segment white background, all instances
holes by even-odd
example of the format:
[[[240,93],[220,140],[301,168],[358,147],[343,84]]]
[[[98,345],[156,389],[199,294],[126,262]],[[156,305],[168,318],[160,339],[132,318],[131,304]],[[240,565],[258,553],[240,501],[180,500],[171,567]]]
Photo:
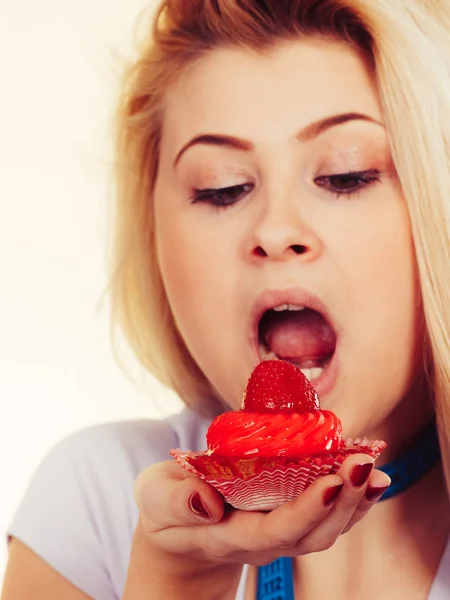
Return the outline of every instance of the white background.
[[[129,57],[136,18],[145,6],[145,0],[0,0],[0,535],[0,589],[7,555],[4,533],[33,471],[46,452],[60,439],[75,430],[98,422],[165,415],[179,407],[177,400],[152,380],[146,382],[134,368],[139,386],[127,379],[114,361],[109,334],[108,303],[104,296],[107,281],[106,258],[108,225],[107,209],[111,196],[111,119],[123,57]]]

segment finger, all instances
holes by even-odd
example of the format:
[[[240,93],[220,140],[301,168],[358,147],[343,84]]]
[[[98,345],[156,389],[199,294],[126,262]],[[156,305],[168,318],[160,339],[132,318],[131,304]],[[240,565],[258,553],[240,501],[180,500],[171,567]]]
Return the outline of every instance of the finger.
[[[368,481],[364,496],[361,499],[352,517],[343,532],[344,534],[348,531],[365,516],[368,512],[380,499],[390,486],[391,482],[390,477],[381,471],[374,469]]]
[[[251,558],[254,565],[257,556],[270,557],[260,563],[269,562],[284,550],[294,547],[300,538],[317,525],[330,511],[334,500],[344,484],[340,476],[330,475],[318,479],[297,499],[270,512],[254,512],[235,510],[227,512],[219,524],[206,528],[190,528],[190,537],[195,539],[195,547],[208,548],[208,553],[218,560],[228,562],[238,560],[238,557]],[[187,528],[177,530],[179,534],[187,534]],[[170,538],[171,531],[166,532]]]
[[[188,473],[174,461],[166,461],[152,466],[143,471],[137,478],[134,490],[136,502],[139,508],[147,533],[158,531],[169,527],[205,524],[219,522],[224,512],[224,503],[220,494],[206,482]]]
[[[363,497],[367,487],[368,480],[373,470],[374,461],[370,456],[363,454],[355,454],[346,459],[337,473],[344,481],[344,486],[329,515],[299,543],[298,551],[302,553],[316,552],[330,547],[347,527]]]

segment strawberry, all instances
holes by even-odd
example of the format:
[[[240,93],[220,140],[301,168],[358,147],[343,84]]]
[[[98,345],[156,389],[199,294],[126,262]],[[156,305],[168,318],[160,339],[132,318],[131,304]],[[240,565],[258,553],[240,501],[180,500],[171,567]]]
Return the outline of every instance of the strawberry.
[[[253,371],[248,381],[244,394],[242,409],[251,412],[303,412],[319,410],[320,408],[318,395],[308,380],[298,368],[291,364],[280,360],[268,360],[260,363]]]

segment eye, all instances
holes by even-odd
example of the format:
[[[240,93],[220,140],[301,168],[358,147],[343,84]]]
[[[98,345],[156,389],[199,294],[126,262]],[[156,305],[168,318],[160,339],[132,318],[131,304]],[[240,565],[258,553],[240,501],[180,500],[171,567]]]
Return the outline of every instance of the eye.
[[[314,181],[318,186],[332,193],[339,195],[351,195],[360,191],[364,188],[376,182],[380,182],[380,171],[376,170],[365,170],[367,171],[350,172],[339,174],[329,175],[316,177]]]
[[[192,199],[192,203],[206,203],[218,207],[226,207],[236,203],[236,202],[253,190],[254,185],[250,183],[246,183],[227,187],[219,188],[195,189]]]

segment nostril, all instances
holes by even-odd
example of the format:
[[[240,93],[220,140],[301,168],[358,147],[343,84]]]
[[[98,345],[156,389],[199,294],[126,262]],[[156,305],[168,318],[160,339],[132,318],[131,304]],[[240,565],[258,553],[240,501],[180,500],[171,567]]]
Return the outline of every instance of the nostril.
[[[255,248],[254,251],[255,256],[262,257],[266,257],[267,255],[267,254],[264,249],[260,246],[259,246]]]
[[[301,255],[307,252],[307,247],[303,245],[291,245],[285,250],[290,250],[294,252],[295,254],[300,255]],[[269,256],[270,252],[267,252],[262,246],[258,246],[254,248],[253,252],[254,256],[261,257],[265,257]]]
[[[299,255],[305,253],[307,249],[306,246],[302,245],[293,245],[290,247],[294,252],[295,253]]]

